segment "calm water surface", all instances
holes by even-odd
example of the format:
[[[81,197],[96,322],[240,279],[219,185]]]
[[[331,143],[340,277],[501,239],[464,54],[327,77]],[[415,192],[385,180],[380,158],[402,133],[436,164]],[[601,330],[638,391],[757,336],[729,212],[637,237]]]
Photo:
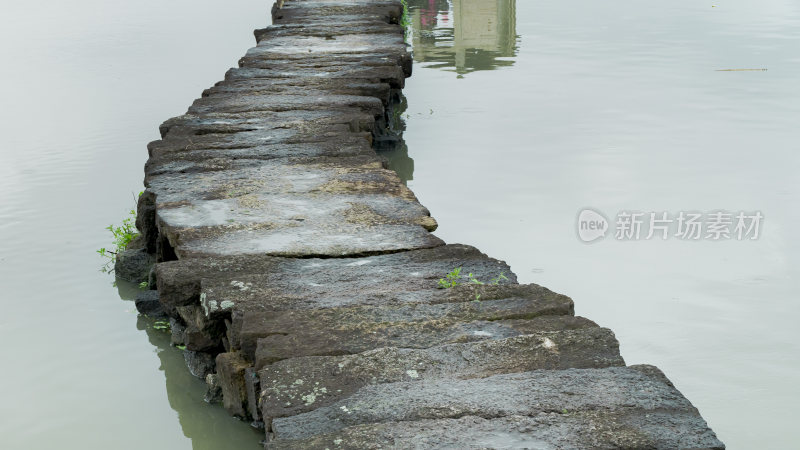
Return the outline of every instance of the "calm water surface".
[[[415,73],[407,82],[406,145],[415,170],[408,184],[439,221],[438,235],[447,241],[473,244],[494,257],[507,260],[523,282],[534,282],[574,297],[577,312],[615,330],[627,363],[652,363],[662,368],[696,406],[730,449],[796,449],[800,438],[794,402],[800,397],[800,308],[797,303],[800,286],[800,244],[792,237],[799,222],[800,177],[800,2],[785,0],[679,1],[411,0]],[[623,242],[609,238],[587,246],[576,237],[576,214],[584,207],[593,207],[613,219],[619,211],[761,211],[765,218],[758,241],[687,242],[675,239]],[[764,71],[726,71],[722,69],[768,69]]]

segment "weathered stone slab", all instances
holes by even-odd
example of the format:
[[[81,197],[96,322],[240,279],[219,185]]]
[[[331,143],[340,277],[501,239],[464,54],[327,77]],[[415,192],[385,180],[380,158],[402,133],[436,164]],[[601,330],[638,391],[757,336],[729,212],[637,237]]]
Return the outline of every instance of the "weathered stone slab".
[[[204,286],[205,297],[200,300],[204,310],[214,310],[210,298],[227,298],[231,308],[241,313],[248,312],[247,327],[260,328],[273,331],[283,327],[293,328],[302,327],[304,322],[313,322],[321,328],[345,326],[351,323],[379,323],[404,322],[434,318],[440,319],[457,318],[465,320],[498,320],[504,318],[527,318],[545,314],[570,314],[573,310],[573,303],[570,298],[536,285],[464,285],[446,289],[439,289],[431,285],[417,287],[421,290],[381,296],[381,290],[365,289],[362,293],[346,283],[342,283],[339,287],[344,291],[342,297],[336,299],[322,298],[296,293],[270,295],[262,298],[255,297],[239,298],[238,304],[234,296],[219,297],[219,290]],[[240,277],[221,287],[227,292],[245,292],[255,287],[254,283],[264,283],[257,277]]]
[[[188,152],[179,158],[167,158],[151,159],[146,166],[146,179],[149,185],[153,177],[166,174],[173,176],[182,176],[176,174],[197,174],[205,172],[226,171],[245,171],[266,165],[265,160],[278,159],[283,159],[272,166],[282,164],[291,169],[305,163],[312,165],[335,165],[342,162],[332,158],[340,158],[349,161],[355,161],[354,166],[364,168],[371,166],[375,168],[383,168],[383,162],[374,153],[359,155],[357,148],[352,156],[286,156],[282,158],[257,158],[239,157],[235,158],[215,157],[209,157],[208,152],[204,155],[197,151]]]
[[[361,353],[377,347],[426,348],[453,343],[500,339],[528,334],[540,331],[581,328],[595,326],[593,322],[581,318],[566,315],[562,316],[544,316],[524,320],[464,321],[439,321],[435,320],[399,323],[373,324],[330,330],[325,334],[317,333],[312,330],[285,335],[272,335],[257,339],[254,359],[257,370],[268,364],[295,356],[332,356]],[[251,348],[247,339],[242,339],[242,349],[249,359]]]
[[[281,93],[296,92],[297,86],[302,86],[312,95],[317,92],[339,95],[349,95],[373,97],[381,100],[384,104],[388,103],[391,89],[389,83],[372,83],[344,80],[333,80],[325,79],[313,80],[305,79],[301,80],[285,79],[263,79],[253,78],[251,79],[229,80],[221,81],[203,92],[202,96],[206,97],[214,95],[237,93],[241,94],[250,93]]]
[[[259,303],[259,299],[269,298],[272,302],[284,295],[298,300],[294,307],[304,309],[362,304],[376,305],[407,302],[435,302],[437,297],[460,296],[465,294],[449,289],[436,289],[438,280],[457,267],[462,267],[462,274],[471,273],[483,282],[505,273],[509,283],[516,283],[516,278],[506,263],[489,257],[473,247],[459,244],[451,244],[432,248],[360,258],[297,259],[254,255],[238,255],[200,259],[191,259],[161,263],[156,266],[159,292],[162,302],[175,306],[199,303],[201,282],[205,279],[207,301],[216,301],[217,305],[226,300],[241,304],[249,302]],[[502,289],[502,286],[485,286],[490,289]]]
[[[280,1],[282,7],[273,9],[273,23],[296,23],[308,25],[315,24],[327,26],[331,24],[347,23],[357,21],[377,21],[398,24],[403,13],[402,5],[397,2],[381,1],[327,1],[305,2],[286,2]]]
[[[201,152],[209,157],[216,157],[267,159],[286,157],[295,153],[301,156],[331,155],[336,156],[339,148],[349,151],[357,149],[371,148],[372,137],[370,133],[355,133],[339,134],[335,140],[324,140],[308,142],[274,142],[268,140],[245,142],[238,146],[220,139],[197,143],[185,138],[181,139],[161,140],[151,142],[148,146],[151,158],[162,159],[178,159],[193,152]]]
[[[353,132],[372,132],[375,124],[374,114],[354,107],[343,107],[339,109],[325,109],[278,111],[210,112],[199,114],[187,114],[169,119],[158,127],[163,138],[169,134],[171,138],[197,136],[211,134],[231,134],[240,132],[257,131],[264,133],[269,133],[277,129],[295,129],[320,133],[339,132],[344,129]],[[210,98],[227,97],[243,93],[231,93],[219,94]],[[282,93],[281,95],[295,95]]]
[[[182,149],[241,148],[282,143],[309,143],[340,139],[347,140],[358,138],[371,142],[372,133],[367,131],[359,132],[355,130],[353,125],[360,127],[360,123],[320,124],[310,125],[298,122],[285,126],[261,126],[232,133],[184,134],[167,135],[160,144],[154,144],[155,147],[170,147]]]
[[[325,78],[350,83],[355,82],[388,83],[393,89],[403,89],[405,74],[402,68],[389,66],[383,67],[366,66],[361,68],[344,66],[344,67],[331,66],[323,70],[316,68],[306,68],[266,69],[242,67],[230,69],[225,76],[225,80],[270,79],[293,79],[297,82],[307,79],[318,79]]]
[[[206,201],[162,209],[158,211],[159,227],[179,258],[191,258],[239,254],[311,257],[309,256],[354,256],[439,246],[444,243],[428,231],[436,225],[419,204],[403,199],[370,195],[305,195],[295,194],[274,198],[253,195],[245,198]],[[234,206],[244,200],[252,203],[253,207],[239,210]]]
[[[292,309],[306,309],[361,305],[388,306],[411,303],[444,303],[474,300],[476,294],[480,294],[482,300],[509,298],[516,295],[535,296],[557,295],[542,287],[531,285],[524,287],[506,285],[517,282],[509,266],[503,262],[489,257],[472,247],[455,244],[435,248],[362,258],[336,259],[273,260],[274,264],[264,260],[259,263],[260,271],[252,273],[231,273],[209,272],[202,284],[206,305],[229,301],[242,311],[270,311]],[[463,277],[459,282],[466,285],[448,289],[438,289],[438,280],[460,266]],[[467,276],[470,272],[474,278],[488,284],[479,287],[469,282]],[[493,278],[500,284],[494,286],[489,284]],[[168,301],[182,301],[169,296]]]
[[[287,164],[295,165],[321,158],[354,157],[365,157],[374,158],[374,152],[369,145],[343,145],[337,148],[320,142],[320,145],[314,144],[289,144],[253,147],[241,149],[225,149],[192,150],[174,153],[168,153],[160,157],[149,158],[145,168],[146,176],[150,176],[177,172],[181,173],[204,172],[219,170],[228,170],[260,164],[259,161],[279,158],[288,159]]]
[[[348,336],[359,336],[375,334],[386,326],[395,327],[395,333],[401,333],[403,328],[413,322],[437,321],[426,328],[439,329],[455,322],[496,321],[506,319],[526,319],[546,315],[571,315],[574,309],[572,300],[535,285],[526,286],[509,285],[505,286],[476,286],[470,289],[431,289],[440,294],[433,303],[388,303],[380,305],[366,305],[317,309],[304,309],[306,303],[287,296],[276,302],[270,297],[264,297],[260,303],[238,304],[228,301],[227,306],[235,310],[233,335],[235,347],[241,346],[247,356],[252,356],[256,341],[263,337],[280,335],[283,342],[289,340],[296,342],[295,355],[325,353],[305,353],[325,350],[334,352],[336,348],[347,345]],[[214,309],[205,298],[201,300],[204,310],[210,312]],[[326,334],[339,336],[340,340],[326,339]],[[358,301],[359,292],[354,292],[355,301]],[[483,300],[477,301],[479,291]],[[263,312],[271,306],[275,310]]]
[[[402,68],[404,76],[409,76],[411,68],[411,56],[403,49],[390,50],[386,47],[374,46],[363,46],[364,41],[375,35],[345,35],[338,29],[315,33],[306,30],[306,34],[283,37],[284,46],[275,45],[276,39],[263,40],[258,46],[251,49],[239,62],[240,67],[280,68],[285,67],[296,68],[310,66],[321,68],[330,67],[344,68],[373,67],[389,67],[393,66]],[[326,41],[327,48],[309,51],[305,46],[316,43],[308,39]],[[402,40],[403,35],[399,32],[393,40]],[[341,44],[347,45],[351,43],[355,46],[349,50]],[[285,30],[276,30],[268,33],[275,35]]]
[[[365,254],[437,246],[443,242],[428,233],[436,227],[435,222],[393,171],[385,170],[375,155],[344,158],[319,158],[302,164],[281,159],[264,160],[245,165],[232,164],[233,169],[201,172],[202,166],[194,165],[187,173],[163,172],[146,177],[145,184],[156,199],[156,220],[160,234],[168,240],[178,258],[202,255],[234,254],[238,252],[294,256],[328,255],[333,256]]]
[[[395,54],[383,52],[360,54],[320,53],[290,55],[271,53],[267,48],[260,51],[254,51],[239,60],[239,67],[258,68],[266,69],[273,68],[325,68],[333,66],[341,68],[376,67],[395,67],[399,64],[402,65],[407,57],[405,53]],[[286,92],[292,92],[288,88]]]
[[[336,432],[305,439],[268,442],[265,448],[272,450],[341,449],[365,450],[378,448],[407,449],[500,449],[517,448],[549,450],[566,449],[690,449],[721,450],[725,447],[698,414],[690,411],[652,411],[644,414],[640,411],[608,411],[598,410],[567,413],[547,412],[531,416],[513,415],[497,418],[485,418],[473,415],[450,419],[432,419],[386,422],[349,427]]]
[[[262,31],[260,35],[261,39],[256,46],[247,51],[245,58],[255,58],[261,56],[267,58],[284,55],[301,55],[305,57],[317,55],[336,54],[367,54],[402,55],[406,53],[403,30],[397,26],[377,23],[369,26],[359,26],[345,25],[337,27],[328,27],[324,29],[309,27],[276,26]]]
[[[426,349],[381,348],[354,355],[327,357],[299,357],[280,361],[264,367],[259,373],[262,389],[260,396],[261,410],[268,423],[271,418],[291,416],[329,405],[351,395],[365,385],[446,378],[459,379],[482,378],[502,373],[516,373],[540,369],[599,368],[625,365],[619,354],[618,342],[611,331],[605,328],[591,327],[574,330],[541,332],[511,338],[445,345]]]
[[[329,41],[334,41],[342,39],[361,42],[363,46],[369,46],[385,53],[392,54],[406,53],[405,45],[396,45],[403,40],[396,39],[404,36],[404,30],[394,24],[361,16],[352,21],[330,23],[324,27],[310,26],[305,23],[288,23],[284,20],[269,27],[257,30],[257,47],[284,46],[287,41],[311,37],[324,38]],[[362,53],[361,47],[354,47],[350,52],[345,49],[338,49],[343,53]],[[319,47],[320,51],[312,47],[313,54],[323,53],[331,47]],[[314,10],[324,14],[324,9],[318,9]],[[338,46],[336,42],[328,42],[334,46]]]
[[[335,440],[349,427],[370,424],[387,424],[401,421],[408,429],[419,430],[412,423],[418,421],[457,419],[468,416],[480,417],[486,420],[520,417],[537,418],[547,414],[559,414],[558,420],[544,420],[542,429],[530,420],[524,428],[495,428],[496,432],[513,432],[518,439],[543,439],[550,433],[543,432],[549,424],[561,425],[549,430],[556,431],[541,446],[548,448],[575,435],[603,442],[604,432],[614,431],[613,423],[622,418],[622,426],[616,430],[616,438],[628,438],[635,449],[642,443],[653,444],[666,439],[678,444],[675,448],[724,448],[689,401],[659,377],[654,377],[633,368],[614,367],[601,369],[573,369],[554,371],[547,370],[500,375],[479,379],[440,379],[366,386],[348,398],[304,414],[272,420],[272,429],[276,440],[271,443],[277,449],[282,440],[307,439],[321,433],[337,433]],[[380,435],[370,433],[370,444],[385,445],[390,443],[378,439]],[[569,424],[573,420],[578,432],[563,433]],[[674,424],[690,432],[684,434],[675,433]],[[398,431],[397,427],[384,429]]]
[[[311,111],[318,110],[335,110],[343,108],[354,109],[376,116],[384,115],[383,103],[378,98],[360,96],[327,94],[319,96],[301,95],[273,94],[229,95],[221,94],[197,99],[188,110],[188,114],[223,113],[242,113],[258,111],[273,111],[277,112],[299,110]]]
[[[339,193],[358,195],[371,194],[408,200],[414,203],[418,211],[422,210],[412,192],[400,181],[395,172],[384,169],[378,157],[374,155],[331,158],[326,157],[310,158],[255,160],[229,163],[230,169],[224,171],[214,165],[204,172],[201,163],[188,168],[188,173],[165,173],[146,176],[146,187],[157,196],[159,216],[164,218],[163,209],[188,202],[219,200],[237,200],[232,206],[236,209],[255,211],[262,205],[246,200],[238,200],[247,196],[279,196],[310,193],[322,194]],[[281,198],[263,198],[265,202]],[[264,220],[255,216],[253,220]]]

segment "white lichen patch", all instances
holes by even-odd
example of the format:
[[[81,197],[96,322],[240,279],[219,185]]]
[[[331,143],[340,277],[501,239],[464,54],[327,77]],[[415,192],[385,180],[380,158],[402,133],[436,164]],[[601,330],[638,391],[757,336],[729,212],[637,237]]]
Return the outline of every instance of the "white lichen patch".
[[[492,334],[486,331],[480,330],[473,332],[473,335],[478,336],[484,336],[488,337],[492,336]]]
[[[311,405],[316,401],[317,397],[322,396],[328,392],[326,387],[319,387],[315,386],[311,392],[305,395],[302,395],[301,398],[305,403],[307,405]]]
[[[207,302],[206,294],[205,292],[201,292],[200,297],[200,303],[205,315],[208,316],[210,312],[209,309]]]
[[[233,308],[234,304],[235,303],[229,300],[223,300],[225,301],[221,301],[219,305],[222,310],[228,310]]]
[[[341,406],[340,409],[344,412],[348,414],[351,414],[351,411],[346,407],[348,406]]]
[[[231,286],[239,288],[240,291],[245,291],[249,290],[252,285],[252,283],[248,282],[247,283],[240,281],[233,280],[230,283]]]
[[[295,380],[293,384],[296,385],[303,385],[304,383],[305,382],[301,379],[296,379],[298,380]]]
[[[557,351],[557,344],[550,339],[546,337],[545,336],[542,343],[543,347],[549,350],[553,351]]]
[[[417,371],[412,369],[413,370],[407,370],[406,373],[410,378],[415,379],[419,377],[419,375]]]
[[[200,302],[203,309],[204,313],[207,317],[211,314],[215,312],[219,309],[218,303],[214,300],[208,300],[205,291],[200,296]]]
[[[338,446],[339,444],[340,446],[343,441],[342,439],[338,439],[338,438],[334,440],[333,443]]]

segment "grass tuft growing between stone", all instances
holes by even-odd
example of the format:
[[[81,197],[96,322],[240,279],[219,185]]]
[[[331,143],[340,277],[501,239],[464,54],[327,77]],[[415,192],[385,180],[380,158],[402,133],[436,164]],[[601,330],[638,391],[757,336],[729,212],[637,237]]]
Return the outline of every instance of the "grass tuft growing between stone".
[[[106,229],[111,232],[113,237],[111,249],[103,247],[96,251],[102,257],[107,260],[101,267],[102,273],[109,273],[113,272],[113,268],[118,254],[127,249],[129,245],[139,234],[135,226],[136,216],[135,208],[130,210],[128,215],[125,217],[120,225],[109,225]],[[143,192],[140,192],[137,197],[141,196]]]

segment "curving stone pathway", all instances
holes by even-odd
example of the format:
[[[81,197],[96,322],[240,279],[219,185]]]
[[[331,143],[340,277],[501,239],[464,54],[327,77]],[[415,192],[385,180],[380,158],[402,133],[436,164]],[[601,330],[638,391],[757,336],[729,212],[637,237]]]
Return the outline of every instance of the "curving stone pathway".
[[[160,128],[162,139],[151,143],[137,221],[146,251],[157,256],[153,288],[140,302],[152,311],[155,296],[172,322],[173,343],[184,345],[190,370],[221,391],[223,404],[232,414],[264,426],[266,448],[715,448],[724,448],[694,407],[655,366],[625,366],[613,332],[575,315],[572,299],[537,285],[519,285],[508,265],[466,245],[448,245],[432,234],[437,223],[393,171],[387,170],[372,146],[393,139],[386,126],[395,99],[412,67],[400,23],[403,5],[397,0],[285,0],[273,7],[274,26],[255,32],[257,43],[220,82],[205,91],[184,115],[167,120]],[[442,289],[437,281],[459,266],[463,275],[458,286]],[[470,283],[468,273],[485,284]]]

